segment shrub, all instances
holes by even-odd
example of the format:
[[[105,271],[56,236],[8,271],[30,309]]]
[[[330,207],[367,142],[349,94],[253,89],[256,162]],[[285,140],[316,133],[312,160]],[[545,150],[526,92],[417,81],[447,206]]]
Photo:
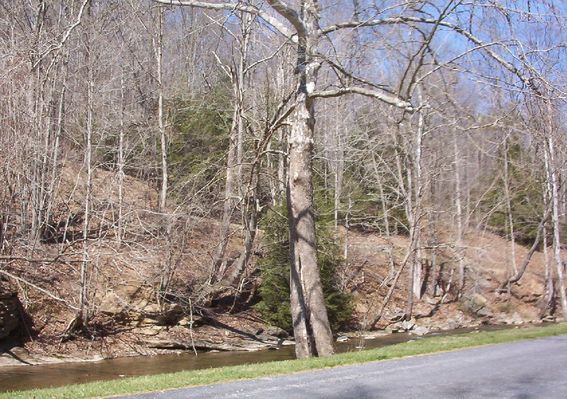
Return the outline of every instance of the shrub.
[[[264,241],[266,255],[258,262],[262,280],[259,290],[261,301],[255,306],[266,321],[289,332],[293,331],[290,309],[290,298],[289,277],[290,273],[289,256],[289,233],[286,207],[280,208],[268,211],[261,223],[265,232]],[[320,269],[323,290],[331,328],[335,331],[343,327],[351,317],[352,311],[351,299],[349,295],[339,290],[336,283],[336,273],[342,261],[339,248],[332,238],[328,229],[318,224],[317,230],[318,238],[318,262]]]
[[[511,214],[514,225],[514,237],[517,242],[524,245],[531,245],[537,234],[537,228],[544,210],[543,198],[541,192],[543,184],[543,177],[534,172],[530,164],[533,160],[528,159],[521,146],[514,142],[508,149],[508,162]],[[509,221],[504,188],[506,183],[502,172],[498,178],[498,183],[486,194],[481,203],[481,210],[488,215],[487,224],[491,230],[504,237],[509,236]],[[498,165],[500,171],[504,169],[503,160]],[[503,153],[499,158],[504,159]]]
[[[172,128],[170,145],[168,151],[168,159],[170,166],[170,182],[173,195],[183,199],[194,196],[195,192],[200,192],[204,199],[211,203],[216,201],[223,188],[224,169],[226,165],[226,154],[228,150],[231,121],[230,97],[227,92],[220,88],[215,91],[191,100],[176,99],[171,101],[171,124]]]

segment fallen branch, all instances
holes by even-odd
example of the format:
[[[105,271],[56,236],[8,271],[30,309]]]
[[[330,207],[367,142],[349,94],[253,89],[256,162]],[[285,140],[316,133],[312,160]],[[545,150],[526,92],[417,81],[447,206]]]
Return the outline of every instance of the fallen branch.
[[[25,261],[31,263],[54,263],[60,261],[66,263],[80,263],[84,260],[70,259],[66,259],[62,258],[62,255],[59,255],[54,258],[30,258],[22,256],[0,256],[0,261],[10,262],[20,260]]]
[[[381,308],[379,312],[375,317],[370,324],[370,329],[374,329],[379,320],[382,318],[384,311],[390,300],[403,270],[408,262],[409,258],[413,251],[413,250],[409,249],[406,253],[405,257],[398,270],[395,276],[388,292],[382,304]]]
[[[516,273],[501,284],[497,290],[498,293],[507,291],[507,287],[512,284],[516,283],[521,279],[527,268],[527,267],[541,240],[544,225],[548,218],[550,214],[549,210],[548,210],[538,225],[536,237],[529,251],[526,255],[520,267]]]

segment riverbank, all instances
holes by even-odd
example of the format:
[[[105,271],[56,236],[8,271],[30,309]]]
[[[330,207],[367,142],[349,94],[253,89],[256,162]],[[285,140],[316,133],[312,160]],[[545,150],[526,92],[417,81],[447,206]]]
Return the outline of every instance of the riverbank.
[[[519,328],[506,330],[462,333],[450,336],[434,336],[377,349],[345,353],[326,358],[319,358],[303,360],[291,360],[274,362],[267,364],[253,364],[174,373],[121,379],[47,389],[17,392],[0,393],[0,399],[59,398],[90,398],[132,393],[144,392],[196,385],[202,385],[235,380],[256,378],[309,370],[404,357],[436,352],[454,350],[470,347],[567,334],[567,323],[535,327]]]
[[[93,313],[88,327],[77,332],[69,328],[76,315],[72,307],[76,300],[77,287],[73,269],[64,264],[31,268],[25,261],[9,263],[7,270],[14,276],[19,276],[38,287],[55,287],[54,297],[6,279],[4,302],[0,304],[6,311],[0,314],[0,326],[5,326],[5,338],[0,339],[0,366],[59,364],[131,357],[218,351],[255,351],[278,347],[288,339],[287,332],[269,325],[255,307],[260,298],[257,288],[261,285],[255,263],[266,249],[260,247],[250,266],[250,286],[241,292],[229,289],[207,304],[198,301],[199,291],[208,275],[208,249],[214,248],[215,220],[197,220],[186,244],[200,257],[184,256],[175,284],[179,292],[158,305],[155,287],[156,272],[167,255],[163,241],[140,235],[138,244],[117,247],[114,240],[101,240],[90,247],[98,263],[97,280],[93,282]],[[355,335],[367,330],[382,332],[408,332],[421,335],[440,330],[444,331],[488,325],[517,325],[555,320],[554,316],[545,312],[544,281],[545,262],[542,253],[535,253],[522,281],[503,292],[499,288],[508,275],[509,257],[505,257],[509,242],[488,232],[472,232],[464,238],[467,284],[462,293],[458,292],[454,280],[456,264],[450,251],[439,250],[424,281],[422,297],[414,299],[411,320],[406,317],[409,290],[407,270],[402,268],[400,278],[395,280],[395,266],[402,264],[409,242],[406,236],[383,237],[375,233],[366,233],[353,230],[348,232],[347,245],[349,256],[337,276],[343,291],[352,297],[353,314],[344,329]],[[56,255],[55,246],[43,243],[37,249],[37,257],[46,258]],[[237,254],[240,247],[238,226],[234,226],[234,235],[229,248]],[[526,256],[528,249],[517,245],[515,251],[518,258]],[[150,218],[146,221],[155,227],[160,224]]]
[[[83,339],[61,344],[42,341],[32,341],[22,345],[16,340],[5,342],[0,353],[0,370],[22,367],[73,364],[100,362],[105,360],[154,358],[172,355],[177,356],[188,355],[189,357],[209,353],[247,353],[279,349],[295,345],[293,338],[279,328],[265,325],[247,316],[247,325],[239,325],[233,321],[241,317],[226,315],[218,315],[224,322],[199,327],[192,332],[178,326],[166,328],[159,326],[147,329],[133,329],[127,332],[90,341]],[[405,333],[413,337],[419,337],[430,334],[450,334],[454,332],[475,329],[487,330],[509,328],[537,324],[542,321],[508,318],[499,323],[489,323],[486,319],[454,318],[460,322],[432,324],[428,319],[419,321],[413,320],[393,323],[385,329],[373,330],[355,330],[339,333],[336,345],[346,342],[371,341],[377,339],[396,342],[397,338],[391,338]]]
[[[0,370],[0,392],[49,388],[74,384],[130,377],[168,373],[209,368],[215,368],[295,359],[294,347],[290,345],[281,345],[275,350],[239,351],[213,351],[196,353],[187,351],[153,356],[124,357],[99,361],[60,362],[37,365],[30,367],[5,367]],[[335,345],[337,353],[341,353],[380,348],[422,338],[414,333],[386,333],[382,331],[373,331],[347,334],[339,337]],[[445,336],[474,331],[493,331],[506,328],[514,328],[514,326],[482,326],[475,329],[463,329],[435,332],[430,335]]]

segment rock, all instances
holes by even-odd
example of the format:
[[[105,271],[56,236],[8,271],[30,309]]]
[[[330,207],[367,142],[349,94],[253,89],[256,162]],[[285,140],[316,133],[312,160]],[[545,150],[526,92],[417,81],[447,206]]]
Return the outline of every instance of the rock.
[[[161,313],[162,312],[160,306],[157,304],[148,304],[147,306],[143,308],[143,313],[148,316],[153,317],[158,317]]]
[[[422,298],[427,304],[435,306],[439,304],[440,300],[440,298],[433,298],[429,296],[425,296]]]
[[[350,333],[345,334],[351,338],[361,338],[365,340],[371,339],[375,339],[381,337],[387,336],[391,333],[391,329],[386,328],[385,330],[371,331],[365,331],[361,336],[360,332]]]
[[[413,321],[409,320],[405,320],[399,324],[404,331],[408,331],[412,330],[415,326],[415,324]]]
[[[172,339],[164,338],[158,338],[150,340],[145,340],[145,344],[151,348],[159,349],[176,350],[180,349],[183,350],[191,350],[192,348],[191,342],[183,342]]]
[[[474,294],[465,302],[465,306],[468,310],[474,314],[480,315],[479,312],[480,312],[485,308],[488,303],[488,300],[483,296],[477,293],[475,294]]]
[[[476,312],[477,315],[483,317],[492,318],[494,315],[492,311],[491,312],[487,307],[481,309]]]
[[[99,311],[109,314],[115,314],[143,308],[148,304],[148,300],[154,296],[151,291],[138,285],[130,284],[126,284],[116,287],[112,291],[107,291],[101,299],[99,307]]]
[[[417,304],[416,305],[414,309],[414,317],[419,318],[428,318],[432,317],[437,310],[438,310],[439,306],[438,304],[429,304],[429,303],[425,301]]]
[[[422,326],[417,326],[410,332],[415,335],[422,336],[427,334],[430,332],[429,328]]]
[[[524,323],[524,321],[523,319],[518,312],[514,312],[512,316],[505,321],[507,323],[505,324],[519,325]]]
[[[253,341],[243,340],[236,343],[218,342],[203,340],[192,340],[183,341],[167,336],[160,336],[144,340],[144,343],[150,348],[170,350],[186,350],[213,351],[255,351],[263,349],[269,349],[272,345],[265,343]]]
[[[161,325],[160,321],[155,318],[147,317],[149,318],[143,318],[138,324],[141,326],[148,326],[155,325],[157,326]]]
[[[10,349],[6,348],[0,352],[0,367],[5,366],[28,365],[35,364],[36,360],[25,348],[17,346],[9,348]]]
[[[523,324],[524,322],[523,318],[516,312],[515,312],[511,315],[508,313],[499,313],[495,315],[494,319],[498,325],[499,324],[514,325]]]
[[[158,304],[152,303],[145,306],[141,313],[142,318],[141,325],[147,324],[148,325],[162,325],[171,326],[177,324],[182,320],[184,312],[182,307],[178,304],[165,304],[162,309]],[[186,326],[190,322],[186,321]]]
[[[466,326],[464,314],[462,312],[458,311],[459,312],[455,312],[454,316],[450,319],[445,321],[444,323],[439,325],[439,328],[443,330],[452,330]]]
[[[188,317],[183,317],[183,318],[179,320],[177,324],[180,326],[185,327],[191,327],[192,324],[194,324],[194,319],[193,321]]]
[[[153,326],[147,327],[139,329],[136,330],[137,333],[141,335],[150,336],[154,336],[160,334],[163,330],[164,332],[164,327],[155,325]]]
[[[393,315],[393,316],[389,318],[391,322],[398,322],[402,321],[405,317],[405,313],[401,312],[397,312],[397,313]]]
[[[99,312],[107,315],[114,316],[124,313],[125,307],[123,301],[115,292],[110,292],[104,296],[98,308]]]
[[[0,340],[3,340],[18,331],[21,325],[21,322],[19,306],[19,301],[17,295],[17,291],[10,286],[5,280],[0,281]]]
[[[153,293],[148,289],[134,285],[124,285],[105,293],[101,299],[98,311],[117,320],[128,323],[136,322],[135,325],[145,324],[172,325],[176,324],[183,316],[184,312],[182,306],[178,304],[166,304],[162,307],[155,303],[151,302],[154,297]]]
[[[453,330],[462,327],[462,324],[457,320],[448,320],[443,329],[446,330]]]
[[[289,337],[289,333],[281,328],[274,326],[267,326],[264,331],[265,334],[269,336],[281,338],[285,338]]]
[[[415,322],[411,320],[403,320],[405,321],[398,322],[389,326],[387,328],[393,332],[405,332],[409,331],[413,329],[415,325]]]

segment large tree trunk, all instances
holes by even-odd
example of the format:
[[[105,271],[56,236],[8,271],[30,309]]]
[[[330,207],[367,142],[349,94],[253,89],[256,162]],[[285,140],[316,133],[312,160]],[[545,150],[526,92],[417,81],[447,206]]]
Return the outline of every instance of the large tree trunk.
[[[314,121],[312,103],[306,97],[306,93],[301,93],[300,98],[296,111],[296,117],[289,142],[290,146],[289,155],[289,195],[288,200],[291,249],[290,255],[291,259],[292,303],[297,300],[306,302],[303,306],[294,306],[294,328],[306,321],[308,334],[312,334],[315,345],[313,349],[300,348],[296,349],[298,357],[304,357],[304,351],[313,355],[328,355],[333,353],[332,336],[328,320],[317,261],[317,254],[314,211],[313,202],[312,167]],[[295,330],[297,345],[301,346],[303,340],[299,337],[305,332]]]
[[[299,38],[298,65],[300,80],[293,123],[289,140],[288,203],[288,212],[290,232],[291,290],[292,315],[296,344],[296,354],[299,359],[312,355],[326,356],[334,353],[333,340],[324,299],[317,259],[317,249],[313,194],[313,173],[312,162],[314,146],[314,136],[315,120],[313,99],[308,96],[314,90],[318,71],[320,65],[315,59],[314,54],[319,38],[318,29],[319,9],[316,1],[308,0],[303,3],[303,20],[307,36]]]
[[[555,156],[555,149],[553,133],[549,128],[548,136],[546,140],[546,151],[547,153],[545,157],[549,190],[551,199],[553,239],[553,248],[557,277],[557,287],[559,294],[563,316],[567,318],[567,295],[565,289],[563,266],[560,250],[561,246],[560,242],[559,209],[559,185],[556,167]]]
[[[422,295],[423,281],[422,252],[421,254],[421,228],[422,206],[422,192],[423,188],[422,173],[422,147],[425,124],[423,113],[420,111],[418,114],[418,127],[416,131],[414,146],[415,146],[414,152],[413,167],[414,181],[413,188],[414,202],[413,217],[410,228],[413,229],[413,235],[415,235],[415,251],[413,273],[413,294],[417,299],[421,299]],[[421,102],[421,92],[417,91]]]

